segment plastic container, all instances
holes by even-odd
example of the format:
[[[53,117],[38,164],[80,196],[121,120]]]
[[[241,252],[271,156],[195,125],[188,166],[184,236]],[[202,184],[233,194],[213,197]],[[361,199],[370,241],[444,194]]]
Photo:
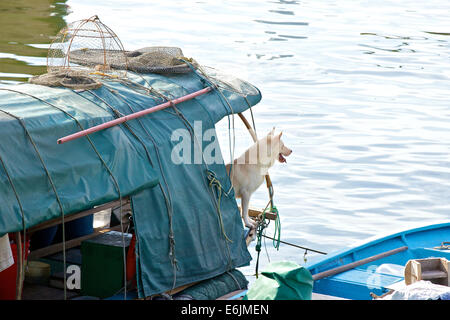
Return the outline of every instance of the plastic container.
[[[17,267],[17,247],[15,243],[11,243],[11,248],[14,260],[14,264],[8,268],[0,272],[0,300],[16,300],[16,289]],[[26,258],[28,255],[30,241],[28,240],[26,245],[25,256]]]
[[[33,284],[38,284],[47,285],[49,282],[50,277],[51,273],[51,268],[50,264],[39,261],[28,261],[25,273],[25,282]]]

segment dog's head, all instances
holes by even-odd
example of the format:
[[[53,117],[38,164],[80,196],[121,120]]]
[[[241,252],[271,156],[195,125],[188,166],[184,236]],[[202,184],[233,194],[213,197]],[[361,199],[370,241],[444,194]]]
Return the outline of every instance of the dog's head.
[[[284,142],[281,140],[282,134],[282,132],[278,133],[280,134],[275,135],[275,126],[270,133],[272,142],[273,149],[272,149],[278,156],[278,161],[282,163],[286,163],[287,162],[285,157],[289,156],[292,152],[292,150],[285,146]]]

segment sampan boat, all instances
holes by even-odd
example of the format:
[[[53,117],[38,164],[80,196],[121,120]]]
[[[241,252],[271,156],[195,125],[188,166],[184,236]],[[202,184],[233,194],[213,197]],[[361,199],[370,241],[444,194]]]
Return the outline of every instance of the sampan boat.
[[[309,263],[305,266],[312,273],[314,281],[313,293],[354,300],[370,300],[388,293],[393,285],[404,283],[405,277],[405,265],[411,260],[434,258],[442,258],[450,260],[450,223],[442,223],[415,228],[370,240],[360,245],[328,255],[322,260]],[[429,279],[442,279],[441,283],[448,286],[449,277],[448,263],[445,268],[429,273]],[[427,279],[424,271],[422,280]]]

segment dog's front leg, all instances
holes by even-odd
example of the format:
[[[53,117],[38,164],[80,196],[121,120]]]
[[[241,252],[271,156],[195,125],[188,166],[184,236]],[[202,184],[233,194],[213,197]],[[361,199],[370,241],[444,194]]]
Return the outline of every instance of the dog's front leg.
[[[241,206],[242,208],[241,215],[245,225],[246,226],[251,229],[256,227],[256,223],[251,220],[248,215],[249,204],[250,196],[248,193],[244,192],[243,191],[241,198]]]

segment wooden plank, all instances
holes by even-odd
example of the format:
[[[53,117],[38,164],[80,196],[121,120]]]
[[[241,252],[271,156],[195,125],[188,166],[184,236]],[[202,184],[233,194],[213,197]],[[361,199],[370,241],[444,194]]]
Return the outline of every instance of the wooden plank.
[[[168,291],[166,293],[170,295],[173,295],[186,289],[197,284],[198,282],[199,281],[195,282],[178,287]]]
[[[256,218],[263,213],[263,210],[261,210],[254,208],[249,208],[248,212],[249,216],[249,217]],[[275,220],[277,216],[277,215],[270,212],[266,212],[266,218],[270,220]],[[241,208],[239,205],[239,210],[241,210]]]
[[[120,225],[110,228],[103,228],[97,229],[91,234],[74,239],[65,242],[65,249],[67,250],[74,247],[81,245],[82,241],[92,238],[104,233],[111,231],[121,231],[121,226]],[[31,252],[28,257],[29,260],[36,260],[42,257],[53,254],[59,252],[63,250],[63,243],[57,243],[44,248],[39,249]]]
[[[169,295],[173,295],[182,291],[190,287],[195,285],[200,282],[196,281],[198,282],[195,282],[183,285],[167,291],[165,293]],[[156,297],[160,295],[161,294],[155,294],[150,296],[149,296],[144,300],[151,300]]]
[[[64,222],[68,222],[77,219],[108,209],[120,206],[120,200],[116,200],[84,211],[83,211],[69,215],[64,217]],[[62,219],[63,218],[59,217],[54,219],[46,221],[42,223],[31,228],[27,229],[27,233],[32,233],[36,231],[48,228],[62,223]],[[122,207],[129,203],[129,198],[123,198],[122,201]]]

